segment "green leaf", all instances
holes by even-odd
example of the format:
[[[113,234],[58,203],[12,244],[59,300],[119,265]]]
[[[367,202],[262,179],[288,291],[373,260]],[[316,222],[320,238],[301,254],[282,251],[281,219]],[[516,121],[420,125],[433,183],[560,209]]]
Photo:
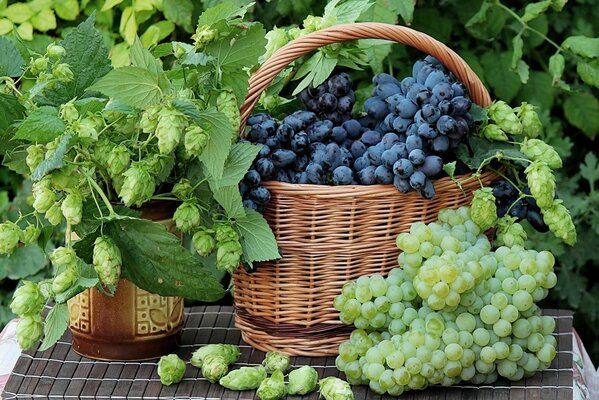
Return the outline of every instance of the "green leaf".
[[[2,57],[0,57],[0,76],[16,77],[21,75],[25,62],[21,56],[18,50],[13,43],[4,37],[0,36],[0,54],[2,54]]]
[[[60,18],[64,20],[71,21],[75,20],[79,14],[79,4],[77,0],[54,0],[53,7],[56,13]]]
[[[247,4],[237,4],[231,1],[219,1],[214,6],[206,6],[206,10],[202,12],[198,19],[198,26],[202,26],[204,25],[211,26],[223,20],[231,20],[243,17],[254,3],[248,2],[244,2]]]
[[[13,124],[16,121],[22,119],[25,115],[25,108],[20,104],[15,96],[8,94],[0,93],[0,134],[7,130],[9,126]]]
[[[418,12],[414,15],[413,25],[414,29],[422,31],[432,36],[438,40],[445,43],[450,42],[453,25],[450,23],[438,23],[444,20],[444,16],[441,15],[438,8],[434,7],[425,7],[419,8]]]
[[[107,216],[110,214],[106,206],[103,202],[99,201],[97,206],[95,201],[93,199],[89,199],[84,202],[81,223],[76,225],[73,227],[75,232],[78,236],[83,238],[97,231],[101,227],[102,223],[108,222]],[[124,206],[117,205],[113,205],[113,209],[118,215],[133,218],[140,218],[141,214],[139,211],[133,210]],[[98,205],[100,207],[101,213],[98,209]]]
[[[69,319],[69,312],[67,304],[63,303],[64,304],[55,304],[45,318],[44,329],[44,339],[38,351],[45,351],[54,345],[63,335],[68,327]]]
[[[552,85],[552,79],[550,75],[544,72],[538,71],[531,71],[529,77],[527,84],[523,85],[516,99],[520,102],[524,101],[539,106],[544,109],[550,109],[555,99],[555,89]]]
[[[85,116],[89,114],[94,114],[99,112],[103,110],[107,102],[106,99],[102,98],[93,97],[90,97],[77,100],[73,103],[81,116]]]
[[[565,66],[565,59],[561,53],[557,52],[557,53],[553,54],[549,59],[548,69],[553,78],[553,84],[557,83],[561,79]]]
[[[416,4],[416,0],[396,0],[392,2],[395,10],[396,10],[408,26],[410,25],[413,19],[415,6]]]
[[[383,63],[387,58],[391,51],[392,47],[392,42],[383,40],[372,39],[361,40],[360,45],[364,45],[364,50],[366,53],[369,65],[372,69],[374,73],[380,73],[384,71]]]
[[[522,158],[527,159],[527,157],[519,151],[517,146],[515,145],[503,142],[492,141],[482,138],[473,136],[469,138],[469,147],[473,150],[471,155],[466,145],[460,145],[456,150],[456,154],[457,158],[466,164],[470,169],[477,169],[485,159],[487,159],[495,155],[499,152],[506,156],[514,158]]]
[[[8,146],[4,155],[4,159],[3,164],[11,170],[21,175],[25,176],[29,174],[30,170],[26,163],[27,152],[25,147],[15,148],[14,146],[14,142],[8,142],[12,146]]]
[[[241,68],[246,68],[256,64],[259,58],[265,51],[266,40],[265,35],[266,33],[261,24],[253,24],[247,29],[238,34],[235,33],[224,39],[213,42],[207,46],[206,53],[214,57],[216,66],[225,70],[237,70]]]
[[[106,0],[104,4],[101,9],[101,11],[105,11],[109,10],[123,2],[125,0]]]
[[[465,27],[472,36],[478,39],[486,40],[495,38],[502,30],[505,25],[507,19],[507,15],[504,11],[488,0],[484,0],[481,5],[480,9],[466,22]]]
[[[529,76],[529,67],[527,63],[523,60],[519,60],[516,70],[520,79],[521,83],[525,84],[528,82]]]
[[[487,111],[485,108],[481,107],[478,105],[473,103],[470,110],[470,114],[474,121],[487,121],[488,119]]]
[[[585,133],[588,137],[593,138],[599,133],[599,118],[596,117],[599,115],[599,100],[590,93],[586,92],[571,94],[563,103],[565,118],[573,125]]]
[[[294,79],[299,78],[305,73],[305,76],[292,93],[294,96],[310,85],[316,87],[325,81],[333,71],[337,64],[337,59],[328,57],[323,53],[319,51],[310,58],[298,71]]]
[[[163,40],[175,30],[175,25],[170,21],[160,21],[148,27],[140,39],[143,45],[147,47],[154,45]]]
[[[139,67],[133,67],[129,66],[116,69],[111,71],[88,89],[98,91],[125,104],[135,108],[143,108],[160,102],[163,93],[160,87],[159,78],[149,71]]]
[[[226,186],[237,185],[241,180],[250,167],[260,150],[260,146],[245,142],[243,143],[237,143],[232,146],[230,150],[230,153],[225,163],[224,170],[222,178],[219,182],[220,186]]]
[[[454,161],[450,163],[445,163],[443,166],[443,170],[446,172],[449,177],[454,177],[456,168],[456,161]]]
[[[372,3],[368,0],[348,0],[335,7],[336,8],[337,20],[338,24],[348,23],[352,23],[356,21],[360,15],[371,7]]]
[[[167,231],[164,225],[146,220],[124,220],[113,222],[105,226],[104,232],[112,238],[120,250],[123,258],[123,277],[129,280],[144,290],[165,296],[180,296],[191,300],[210,301],[215,301],[223,297],[225,292],[222,286],[215,279],[188,250],[182,247],[180,239]]]
[[[599,60],[595,60],[587,62],[580,59],[577,63],[577,72],[580,77],[584,82],[597,88],[599,88]]]
[[[65,127],[63,121],[59,118],[57,109],[49,106],[43,106],[33,111],[20,125],[13,139],[25,140],[31,142],[48,143],[64,133]]]
[[[521,32],[512,39],[513,54],[512,52],[511,69],[515,71],[518,66],[518,64],[522,57],[523,53],[523,42]]]
[[[496,96],[495,97],[503,100],[509,102],[515,97],[522,86],[518,75],[510,70],[511,58],[508,53],[504,53],[498,54],[493,51],[489,51],[482,56],[481,63],[485,70],[485,76],[486,80],[493,90]]]
[[[538,17],[548,9],[551,4],[551,0],[540,1],[540,2],[526,4],[525,11],[522,17],[522,21],[528,22]]]
[[[240,192],[238,187],[235,183],[235,185],[217,188],[213,188],[214,199],[222,206],[225,211],[228,218],[234,219],[245,218],[245,213]]]
[[[18,247],[12,254],[0,256],[0,280],[7,278],[13,280],[18,280],[35,274],[45,267],[46,263],[46,256],[40,247],[34,244]]]
[[[73,137],[73,133],[65,133],[62,137],[58,144],[54,153],[48,158],[41,162],[38,166],[33,172],[31,178],[35,182],[41,180],[44,176],[56,169],[61,168],[64,164],[64,158],[69,146],[70,142]]]
[[[562,43],[562,47],[569,50],[573,53],[582,57],[591,58],[599,58],[599,38],[593,38],[582,36],[570,36]]]
[[[254,210],[246,209],[246,216],[237,220],[237,226],[243,238],[242,246],[243,248],[245,261],[249,263],[264,261],[280,258],[275,237],[263,216]]]
[[[38,99],[39,104],[58,106],[84,94],[85,90],[97,80],[106,74],[111,68],[107,50],[101,33],[94,28],[95,16],[93,15],[74,29],[70,30],[61,44],[65,49],[65,54],[60,61],[69,64],[74,76],[72,81],[65,83],[58,83],[51,89],[45,91],[43,96]]]
[[[51,9],[42,9],[38,14],[33,17],[31,21],[35,29],[42,32],[46,32],[50,30],[53,30],[57,28],[57,23],[54,11]]]
[[[192,24],[191,17],[193,13],[194,6],[191,0],[163,0],[163,12],[166,19],[173,22],[177,25],[181,26],[188,32],[192,32]]]
[[[393,24],[397,23],[397,16],[399,12],[398,8],[400,7],[399,3],[401,3],[412,0],[376,0],[373,5],[361,14],[358,21],[371,22],[383,22]],[[407,25],[412,21],[406,21]]]
[[[590,187],[593,188],[595,182],[599,180],[599,161],[594,153],[588,152],[585,157],[584,163],[580,164],[580,175],[589,182]]]
[[[74,296],[82,292],[86,289],[91,288],[99,284],[99,280],[94,269],[90,264],[81,261],[78,263],[79,267],[79,276],[75,284],[65,291],[55,296],[55,301],[58,303],[65,303]],[[92,240],[89,246],[91,252],[93,249],[93,242]],[[95,240],[94,236],[93,240]]]
[[[130,59],[133,66],[136,67],[142,68],[150,72],[157,80],[161,89],[166,92],[172,91],[172,86],[170,82],[167,78],[159,61],[141,44],[140,40],[136,38],[135,42],[130,50]]]

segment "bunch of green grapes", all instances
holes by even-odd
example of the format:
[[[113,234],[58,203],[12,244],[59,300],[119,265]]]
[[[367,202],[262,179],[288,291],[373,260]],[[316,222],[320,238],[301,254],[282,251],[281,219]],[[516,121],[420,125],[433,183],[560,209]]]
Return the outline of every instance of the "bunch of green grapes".
[[[400,268],[393,269],[386,278],[379,274],[363,277],[344,286],[341,294],[335,298],[334,306],[340,313],[341,320],[356,327],[349,340],[340,345],[336,365],[352,384],[368,384],[375,393],[398,395],[408,390],[422,389],[431,384],[453,385],[461,381],[490,384],[500,376],[516,381],[548,367],[556,354],[555,321],[552,317],[542,316],[536,303],[546,297],[549,289],[556,285],[553,255],[546,251],[525,250],[522,246],[500,247],[492,252],[490,242],[479,227],[471,220],[468,207],[455,210],[441,210],[438,221],[427,225],[419,222],[412,225],[409,233],[399,234],[397,241],[398,247],[403,251],[399,257]]]

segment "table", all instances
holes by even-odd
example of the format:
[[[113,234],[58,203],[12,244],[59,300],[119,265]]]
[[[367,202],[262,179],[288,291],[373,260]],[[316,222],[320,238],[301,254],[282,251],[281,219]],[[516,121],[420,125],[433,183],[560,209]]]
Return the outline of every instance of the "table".
[[[56,346],[44,352],[32,350],[23,353],[18,360],[2,395],[3,399],[22,398],[92,398],[101,399],[116,398],[149,399],[173,398],[182,399],[254,399],[254,391],[237,392],[229,391],[202,378],[199,369],[189,365],[181,383],[169,387],[161,385],[156,369],[157,361],[133,362],[115,362],[97,361],[83,358],[72,351],[70,343],[71,335],[68,331]],[[516,382],[501,380],[491,386],[476,386],[464,384],[449,388],[431,387],[424,391],[406,393],[400,399],[413,400],[436,399],[446,400],[469,399],[525,399],[560,400],[580,398],[574,383],[572,324],[572,311],[545,310],[546,315],[554,315],[557,319],[558,354],[549,369],[538,374],[531,378]],[[254,349],[242,342],[240,332],[233,325],[233,307],[215,306],[186,308],[186,321],[182,333],[180,346],[177,353],[186,361],[196,348],[206,343],[238,343],[243,353],[236,367],[260,364],[265,354]],[[334,365],[334,357],[322,358],[294,357],[293,366],[311,365],[316,368],[321,377],[339,374]],[[392,399],[393,397],[375,395],[364,386],[354,387],[355,398],[373,400]],[[317,392],[302,399],[318,399]],[[287,399],[301,399],[290,395]]]

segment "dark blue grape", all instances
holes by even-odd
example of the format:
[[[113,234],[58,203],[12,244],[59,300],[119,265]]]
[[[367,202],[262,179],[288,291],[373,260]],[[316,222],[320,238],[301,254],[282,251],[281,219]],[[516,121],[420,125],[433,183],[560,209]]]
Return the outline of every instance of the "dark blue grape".
[[[426,104],[422,106],[421,113],[422,117],[427,123],[431,124],[435,123],[439,119],[441,115],[441,111],[436,107],[430,104]]]
[[[429,103],[432,97],[432,94],[430,90],[426,89],[425,89],[418,92],[415,97],[415,102],[418,106],[422,107],[425,104]]]
[[[423,150],[419,148],[418,148],[411,150],[408,156],[408,158],[413,165],[418,166],[423,165],[425,160],[426,156]]]
[[[265,158],[269,156],[271,152],[269,147],[266,145],[261,145],[258,155],[259,158]]]
[[[258,113],[250,116],[247,121],[247,125],[251,127],[252,126],[257,125],[271,118],[268,114],[264,113]]]
[[[445,82],[446,78],[446,76],[442,71],[438,70],[434,70],[429,74],[424,83],[424,86],[431,90],[438,84],[442,82]]]
[[[288,144],[290,141],[294,133],[294,131],[291,125],[286,124],[282,123],[277,129],[276,136],[280,143]]]
[[[390,83],[383,83],[376,86],[375,92],[378,97],[384,100],[390,96],[401,93],[401,89],[399,85],[400,84]]]
[[[414,167],[410,160],[408,159],[403,158],[399,160],[394,164],[393,169],[394,174],[402,178],[406,179],[410,177],[414,171]]]
[[[278,149],[272,153],[271,158],[273,165],[277,168],[282,169],[287,167],[295,163],[296,159],[296,153],[291,150],[282,149]]]
[[[362,157],[357,157],[354,162],[353,167],[355,171],[359,171],[371,165],[370,162],[369,158],[366,156],[360,156]]]
[[[361,125],[362,129],[363,132],[364,128],[369,129],[373,129],[375,126],[379,121],[369,115],[361,116],[358,120]]]
[[[422,123],[418,128],[418,135],[426,139],[434,139],[438,134],[437,130],[433,127],[427,123]]]
[[[400,82],[394,77],[386,73],[380,73],[376,75],[375,75],[372,80],[373,84],[377,85],[381,85],[387,83],[395,84],[395,85],[399,86]]]
[[[376,183],[376,174],[375,176],[376,167],[374,166],[368,166],[358,172],[358,180],[361,184],[366,185],[371,185]]]
[[[413,118],[415,114],[418,110],[418,106],[411,100],[407,98],[403,98],[396,106],[395,110],[400,117],[405,118]]]
[[[407,158],[409,151],[408,153],[407,148],[405,142],[400,142],[396,144],[390,149],[395,151],[399,154],[399,158]]]
[[[549,231],[549,227],[547,225],[544,221],[542,216],[539,210],[529,208],[527,212],[526,218],[534,229],[542,233]]]
[[[455,135],[459,138],[463,137],[468,134],[469,130],[469,128],[468,124],[465,119],[461,117],[457,117],[456,119],[455,117],[456,125]]]
[[[418,190],[424,188],[426,184],[426,176],[423,172],[419,171],[415,171],[410,177],[409,179],[410,181],[410,185],[413,189]]]
[[[465,94],[465,86],[460,82],[454,82],[451,86],[454,96],[464,96]]]
[[[325,151],[326,155],[324,167],[325,165],[329,170],[333,170],[341,164],[341,157],[342,153],[340,147],[335,143],[330,143],[326,145],[326,149]]]
[[[433,95],[438,101],[451,99],[453,95],[453,91],[450,84],[446,82],[442,82],[438,84],[431,90]]]
[[[396,149],[391,148],[391,149],[386,150],[383,152],[381,157],[382,165],[389,169],[392,169],[394,164],[399,160],[400,156],[399,151]]]
[[[423,60],[419,60],[415,62],[412,67],[412,75],[415,79],[416,78],[423,67],[428,64],[428,63]]]
[[[267,138],[265,143],[271,150],[271,152],[275,150],[280,148],[280,143],[276,136],[271,136]]]
[[[294,167],[296,171],[304,171],[310,160],[308,156],[309,155],[303,154],[296,156],[296,161]]]
[[[310,111],[305,111],[301,110],[293,113],[292,116],[296,117],[297,118],[301,121],[303,122],[304,126],[305,127],[311,124],[317,120],[317,117],[315,113]]]
[[[323,121],[317,121],[308,127],[306,132],[307,132],[309,138],[312,143],[317,142],[323,142],[331,133],[333,127],[333,123],[327,119]]]
[[[367,150],[366,154],[368,154],[369,159],[372,165],[377,165],[375,166],[381,165],[382,161],[382,153],[384,152],[385,148],[383,144],[379,143],[374,146],[369,147]]]
[[[365,144],[358,140],[357,140],[352,143],[350,150],[354,158],[356,158],[360,157],[365,153],[367,148]]]
[[[417,82],[416,81],[415,78],[411,77],[405,77],[401,82],[400,86],[404,94],[407,94],[413,84]]]
[[[422,91],[427,90],[424,86],[418,83],[413,83],[410,88],[408,92],[406,93],[406,97],[416,104],[416,98],[419,92]]]
[[[333,185],[348,185],[352,183],[353,179],[353,171],[349,167],[345,166],[339,166],[333,170],[332,179]]]
[[[449,138],[446,136],[442,135],[438,135],[435,139],[433,139],[432,145],[432,149],[434,152],[441,153],[446,152],[449,148],[450,143],[449,142]]]
[[[352,145],[353,145],[354,141],[354,140],[347,138],[346,138],[341,145],[342,147],[347,149],[350,150]]]
[[[377,131],[369,130],[365,132],[364,132],[360,138],[360,141],[366,145],[367,146],[373,146],[381,141],[381,133]]]
[[[438,59],[431,55],[427,55],[424,59],[424,61],[430,64],[436,68],[439,69],[444,70],[444,66],[442,64]]]
[[[338,99],[337,110],[338,111],[344,114],[348,114],[351,113],[354,104],[354,100],[353,102],[350,96],[344,96]]]
[[[327,157],[325,149],[320,149],[313,151],[311,155],[311,161],[312,163],[316,163],[322,166],[326,164]]]
[[[326,149],[326,144],[321,142],[314,142],[310,144],[310,149],[313,154],[316,151],[323,151],[323,153]]]
[[[246,196],[250,188],[248,184],[244,181],[241,181],[239,184],[239,190],[242,197]]]
[[[286,116],[283,120],[283,124],[286,125],[290,126],[295,132],[298,132],[304,129],[305,129],[306,125],[304,121],[300,119],[293,115],[289,115],[291,116]]]
[[[387,103],[388,107],[387,106],[389,112],[395,112],[397,105],[406,97],[401,94],[397,93],[385,99],[386,103]]]
[[[324,171],[321,165],[313,162],[310,162],[306,168],[306,177],[307,183],[316,184],[324,184]]]
[[[430,199],[434,198],[435,194],[435,190],[433,182],[429,179],[427,178],[426,177],[425,182],[423,187],[417,190],[420,195],[425,198],[430,200]]]
[[[341,154],[339,160],[339,166],[343,165],[346,166],[351,166],[354,158],[349,150],[343,147],[340,147],[340,150]]]
[[[291,183],[291,180],[288,173],[287,172],[283,170],[279,170],[276,174],[274,180],[281,182]]]
[[[423,142],[421,138],[417,135],[411,135],[413,136],[408,136],[406,140],[406,147],[408,152],[410,152],[414,150],[415,149],[422,149],[423,147]]]
[[[416,123],[411,123],[408,127],[405,134],[401,134],[399,136],[401,141],[405,143],[405,139],[406,140],[408,136],[417,135],[418,135],[418,130],[420,125]],[[406,136],[402,138],[402,135]],[[419,123],[422,124],[423,122]]]
[[[448,136],[453,134],[456,130],[456,123],[455,119],[447,115],[442,115],[438,120],[436,124],[436,128],[441,134],[448,135]]]
[[[500,200],[503,199],[508,199],[512,197],[516,194],[516,190],[512,184],[505,180],[499,180],[493,187],[493,194],[495,198]]]
[[[442,115],[448,115],[453,114],[454,110],[454,107],[450,100],[443,100],[438,103],[437,107],[438,107]]]
[[[414,120],[405,118],[399,117],[398,117],[394,119],[393,124],[393,129],[397,132],[401,133],[405,133],[410,125],[411,125],[413,121]]]
[[[324,112],[330,112],[336,109],[337,107],[337,103],[338,103],[337,99],[334,94],[328,93],[323,93],[318,99],[318,105],[319,111]]]
[[[442,169],[443,165],[443,160],[439,156],[433,155],[428,155],[425,159],[423,164],[417,169],[421,171],[428,177],[433,177],[440,173]]]
[[[253,201],[249,199],[245,199],[244,201],[243,199],[243,205],[246,209],[247,208],[255,210],[258,210],[258,205]]]
[[[348,135],[349,138],[354,140],[359,139],[362,133],[361,129],[362,127],[359,121],[358,121],[354,119],[352,119],[345,121],[342,125],[342,126],[346,131]]]
[[[397,134],[392,132],[387,132],[389,133],[384,134],[381,140],[381,143],[383,143],[385,150],[389,149],[394,145],[400,141],[400,140]]]
[[[426,123],[422,115],[422,110],[418,110],[413,119],[414,123],[419,126],[424,123]]]
[[[523,219],[526,218],[527,214],[527,207],[525,203],[524,203],[522,199],[520,199],[514,204],[510,206],[508,214],[519,219]]]
[[[260,186],[250,190],[249,195],[250,199],[259,205],[266,205],[270,199],[271,197],[269,190],[264,187]]]
[[[294,135],[291,140],[290,145],[291,149],[298,154],[302,154],[308,149],[310,144],[310,140],[308,136],[305,132],[299,132]]]
[[[263,181],[269,180],[274,176],[275,168],[271,160],[264,158],[259,158],[255,165],[255,169],[260,175]]]
[[[347,133],[343,127],[339,126],[332,128],[331,135],[332,138],[336,143],[341,144],[345,141],[347,137]]]
[[[352,88],[352,82],[349,75],[346,73],[342,73],[337,75],[330,77],[326,83],[329,92],[338,97],[343,96],[350,92]]]
[[[265,143],[265,142],[269,135],[267,131],[262,127],[262,124],[259,124],[252,126],[249,133],[249,137],[252,142],[257,143]],[[270,121],[266,121],[264,122],[268,122]]]
[[[314,97],[318,97],[325,93],[326,93],[327,89],[326,84],[321,84],[314,88],[311,84],[307,89],[305,89],[308,93],[309,97],[314,98]]]
[[[451,99],[451,104],[453,105],[454,109],[454,115],[457,116],[461,116],[467,113],[470,109],[472,104],[470,100],[470,99],[467,98],[462,96],[456,96]]]
[[[386,167],[382,165],[381,165],[376,168],[375,173],[376,181],[381,184],[389,184],[393,183],[393,180],[394,176],[393,172]]]
[[[420,69],[415,77],[417,82],[423,85],[430,74],[432,72],[436,69],[431,65],[427,63],[424,63],[424,64]]]
[[[261,184],[261,176],[259,172],[253,169],[250,169],[245,175],[243,179],[244,182],[250,187],[255,187]]]
[[[411,189],[410,182],[409,184],[409,179],[400,178],[397,174],[396,176],[395,174],[393,183],[397,190],[402,193],[408,193]]]
[[[375,120],[379,120],[383,119],[388,112],[386,104],[381,98],[377,97],[371,97],[365,101],[364,105],[364,109],[370,117],[374,118]]]

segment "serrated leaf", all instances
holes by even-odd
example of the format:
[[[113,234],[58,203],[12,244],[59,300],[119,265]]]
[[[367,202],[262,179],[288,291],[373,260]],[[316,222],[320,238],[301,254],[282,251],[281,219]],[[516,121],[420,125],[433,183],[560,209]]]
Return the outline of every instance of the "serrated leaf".
[[[529,76],[529,67],[527,63],[523,60],[519,60],[517,67],[517,72],[520,79],[521,83],[525,84],[528,82]]]
[[[237,185],[236,185],[217,188],[213,188],[213,194],[214,198],[223,208],[228,218],[234,219],[245,218],[245,213],[242,201],[242,198]]]
[[[135,11],[133,7],[129,6],[124,9],[121,16],[119,27],[119,31],[124,40],[128,45],[132,45],[134,42],[136,37],[138,26],[136,19],[136,15]]]
[[[2,54],[2,57],[0,57],[0,76],[16,77],[21,75],[25,62],[21,56],[18,50],[15,46],[11,41],[4,37],[0,36],[0,54]]]
[[[44,339],[38,351],[45,351],[54,345],[63,335],[68,328],[69,320],[69,312],[67,304],[63,303],[64,304],[55,304],[46,317],[44,323]]]
[[[3,164],[11,170],[23,176],[27,176],[30,172],[29,168],[26,163],[27,152],[25,147],[17,148],[14,147],[14,143],[9,143],[12,145],[5,151],[4,157]]]
[[[335,7],[336,8],[337,24],[348,23],[352,23],[356,21],[361,14],[370,8],[374,4],[367,0],[349,0],[342,3]]]
[[[512,44],[513,50],[511,62],[511,67],[514,71],[518,66],[518,64],[522,57],[523,53],[523,42],[521,32],[512,39]]]
[[[89,88],[89,90],[98,91],[110,97],[134,108],[143,108],[160,102],[163,93],[160,87],[159,79],[149,71],[142,68],[129,66],[116,69],[111,71]]]
[[[53,30],[57,28],[57,23],[54,11],[48,8],[49,9],[43,9],[37,14],[33,17],[31,21],[35,29],[42,32],[46,32],[50,30]]]
[[[507,17],[506,13],[501,9],[488,0],[484,0],[481,5],[480,9],[466,22],[465,27],[472,36],[478,39],[486,40],[495,38],[502,30],[505,25]]]
[[[169,35],[175,30],[175,26],[173,22],[169,21],[160,21],[148,27],[140,39],[143,45],[147,47],[157,44],[160,41],[164,39]]]
[[[599,161],[594,153],[590,152],[585,155],[584,163],[580,164],[580,175],[589,182],[590,187],[593,188],[596,181],[599,180]]]
[[[270,260],[280,258],[275,237],[263,216],[254,210],[246,209],[246,216],[237,220],[236,223],[243,238],[242,245],[244,253],[244,260],[250,263]]]
[[[453,29],[453,25],[450,23],[439,23],[438,21],[444,20],[445,16],[441,14],[437,7],[421,7],[414,16],[413,25],[414,29],[425,32],[441,42],[446,43],[450,42]]]
[[[31,142],[35,142],[46,143],[52,141],[63,133],[65,129],[65,123],[59,118],[57,109],[49,106],[43,106],[33,111],[20,125],[13,139],[24,140]]]
[[[180,239],[167,231],[164,225],[146,220],[124,220],[113,222],[105,226],[104,232],[110,236],[121,251],[123,262],[123,277],[129,280],[144,290],[164,296],[180,296],[191,300],[208,301],[216,301],[223,297],[225,292],[222,286],[215,279],[189,251],[181,246]]]
[[[74,285],[73,285],[65,291],[55,296],[55,301],[58,303],[65,303],[71,298],[89,288],[91,288],[99,284],[99,280],[94,269],[90,264],[80,261],[78,265],[79,267],[79,275],[77,280]],[[93,249],[93,240],[89,245],[90,253]]]
[[[480,122],[481,121],[487,121],[488,119],[487,110],[484,108],[478,105],[473,103],[470,110],[470,114],[474,121]]]
[[[587,62],[580,59],[577,63],[577,72],[580,77],[584,82],[597,88],[599,88],[599,60],[595,60]]]
[[[74,226],[74,230],[77,235],[82,238],[87,236],[98,230],[102,224],[108,222],[107,218],[109,212],[105,204],[99,199],[97,205],[93,199],[88,199],[83,204],[82,218],[81,223]],[[133,218],[140,218],[141,214],[139,211],[133,210],[124,206],[117,205],[113,205],[113,209],[118,215]],[[98,208],[99,205],[100,211]]]
[[[510,67],[511,61],[511,56],[507,53],[498,54],[495,52],[487,52],[482,56],[481,63],[485,70],[485,76],[486,80],[493,90],[496,96],[495,97],[503,100],[509,102],[514,98],[522,86],[519,78],[517,74],[511,71]]]
[[[193,3],[189,0],[163,0],[163,11],[165,18],[179,26],[181,26],[188,32],[192,32],[192,24],[191,17],[193,13]]]
[[[296,76],[301,77],[303,73],[307,73],[305,76],[292,93],[294,96],[310,85],[316,87],[325,81],[333,71],[337,64],[337,59],[328,57],[319,51],[311,57],[309,61],[301,67]],[[307,65],[308,67],[303,70],[301,69]]]
[[[20,104],[15,96],[8,94],[0,93],[0,134],[7,130],[10,125],[14,122],[23,118],[25,114],[25,108]],[[4,151],[0,152],[4,154]]]
[[[443,171],[445,171],[449,177],[454,177],[456,168],[456,161],[452,161],[454,162],[446,163],[443,166]]]
[[[563,8],[566,4],[568,0],[552,0],[551,3],[551,5],[552,9],[558,12],[562,11]]]
[[[254,3],[252,2],[247,2],[247,4],[239,5],[231,1],[222,2],[220,1],[212,6],[206,6],[206,10],[202,12],[198,19],[198,26],[206,25],[210,26],[222,20],[230,20],[244,17],[248,10]]]
[[[393,24],[397,23],[397,16],[399,13],[399,3],[405,2],[407,0],[376,0],[373,5],[361,14],[358,20],[366,22],[383,22]],[[410,24],[407,20],[406,24]]]
[[[361,40],[360,44],[363,47],[367,57],[368,63],[374,73],[379,73],[383,72],[384,68],[383,63],[387,58],[391,51],[392,46],[392,42],[383,40],[371,39]]]
[[[168,93],[173,90],[170,82],[167,78],[160,63],[141,43],[139,39],[136,39],[130,50],[130,59],[133,66],[145,69],[151,73],[157,80],[161,89],[162,89],[164,93]]]
[[[48,158],[41,162],[38,166],[33,172],[30,178],[35,182],[41,180],[44,176],[56,169],[61,168],[64,164],[64,157],[68,149],[70,142],[73,137],[71,133],[64,134],[56,147],[55,152]]]
[[[413,19],[415,6],[416,4],[416,0],[396,0],[392,2],[395,9],[403,19],[405,23],[409,26]]]
[[[250,167],[260,150],[260,146],[245,142],[241,143],[237,143],[232,146],[228,157],[225,163],[222,179],[218,182],[220,186],[226,186],[237,185],[241,180]]]
[[[83,95],[86,89],[103,76],[111,69],[108,51],[104,44],[102,34],[94,28],[95,16],[92,15],[74,29],[70,30],[61,44],[65,49],[65,54],[60,61],[69,64],[74,76],[73,80],[69,82],[59,82],[51,89],[47,90],[38,99],[39,104],[58,106]]]
[[[519,151],[517,146],[503,142],[492,141],[482,138],[473,136],[469,138],[469,146],[472,151],[471,155],[466,146],[460,146],[456,151],[456,157],[467,165],[470,169],[477,169],[485,159],[487,159],[495,155],[499,152],[508,157],[517,158],[521,158],[528,159],[525,155]]]
[[[94,114],[103,110],[106,103],[106,99],[102,98],[90,97],[89,98],[85,98],[77,100],[73,103],[77,109],[80,115],[85,116],[89,114]]]
[[[564,70],[565,66],[565,59],[561,53],[554,53],[549,59],[548,69],[553,78],[553,82],[554,84],[560,80]]]
[[[526,85],[523,85],[517,97],[518,102],[524,101],[539,106],[544,109],[550,109],[555,99],[555,89],[552,85],[552,79],[550,75],[544,72],[538,71],[531,71],[529,75],[529,79]]]
[[[570,36],[562,43],[562,47],[569,50],[573,53],[582,57],[591,58],[599,58],[599,38],[592,38],[584,36]]]
[[[79,14],[79,4],[77,0],[54,0],[53,7],[56,13],[61,19],[69,21],[74,21]]]
[[[565,118],[573,125],[585,133],[588,137],[593,138],[599,133],[599,118],[596,117],[599,115],[599,100],[590,93],[586,92],[581,92],[569,96],[563,103]]]
[[[0,256],[0,280],[7,278],[13,280],[18,280],[35,274],[45,267],[46,263],[46,257],[43,251],[36,245],[25,245],[27,246],[18,247],[12,254]]]
[[[265,35],[266,33],[261,24],[253,24],[247,29],[238,34],[233,34],[225,39],[214,42],[210,44],[206,47],[206,53],[214,57],[216,66],[224,69],[235,70],[251,66],[257,63],[259,58],[265,51],[266,40]]]
[[[540,2],[526,4],[525,11],[522,17],[522,21],[528,22],[538,17],[548,9],[551,4],[551,0],[540,1]]]

